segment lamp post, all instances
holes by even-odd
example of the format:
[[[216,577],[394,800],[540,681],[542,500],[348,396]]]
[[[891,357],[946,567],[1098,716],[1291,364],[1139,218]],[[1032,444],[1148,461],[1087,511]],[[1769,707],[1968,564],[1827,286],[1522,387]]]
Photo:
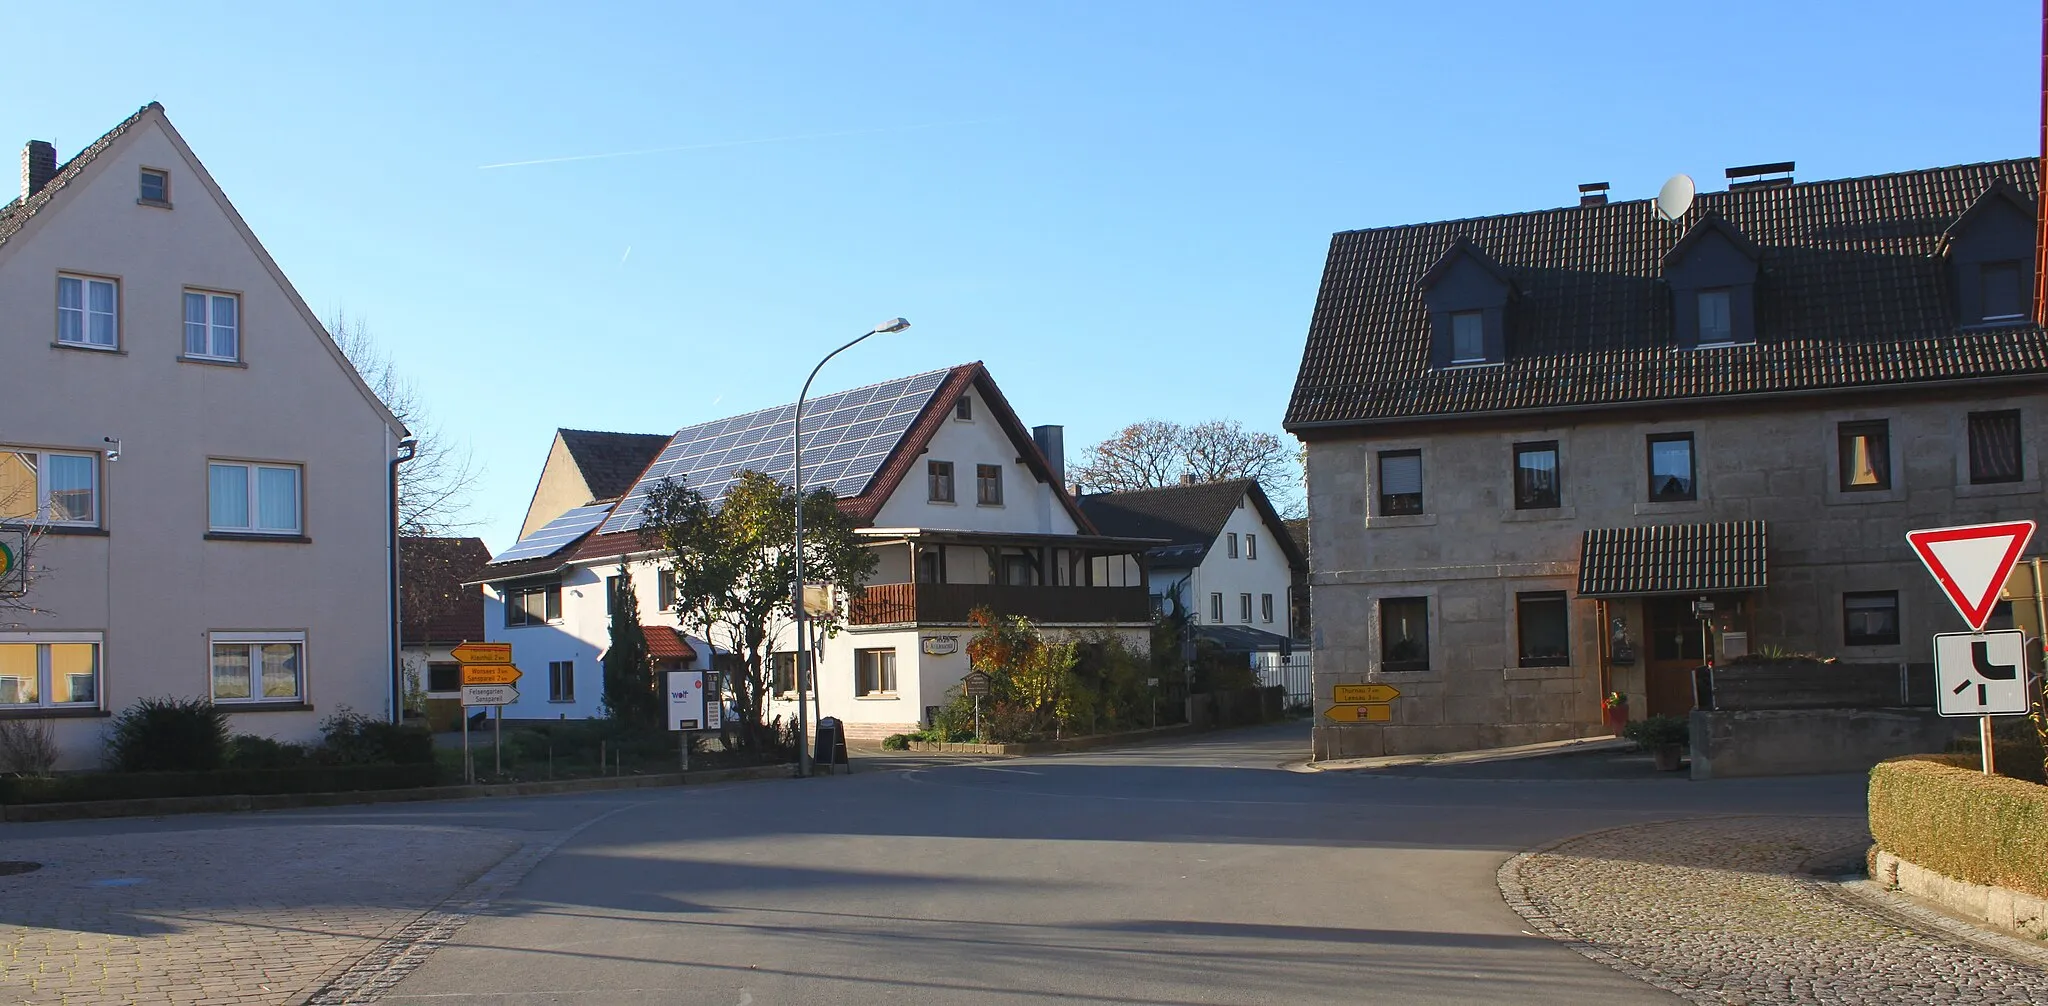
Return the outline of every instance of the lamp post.
[[[825,364],[842,352],[876,334],[901,332],[911,326],[906,319],[898,317],[887,320],[829,353],[816,365],[805,382],[796,403],[793,433],[793,487],[796,499],[793,538],[793,556],[794,572],[792,591],[797,647],[796,687],[798,702],[799,776],[811,775],[812,765],[808,729],[808,682],[814,679],[808,620],[803,587],[803,534],[804,504],[801,431],[804,402],[812,382]]]

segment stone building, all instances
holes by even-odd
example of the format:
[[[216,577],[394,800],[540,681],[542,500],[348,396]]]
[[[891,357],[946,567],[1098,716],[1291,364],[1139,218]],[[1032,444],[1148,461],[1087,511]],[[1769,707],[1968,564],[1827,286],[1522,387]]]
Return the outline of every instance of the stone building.
[[[1437,751],[1541,741],[1600,732],[1602,695],[1625,692],[1631,717],[1691,709],[1691,671],[1704,660],[1777,649],[1900,664],[1930,662],[1930,634],[1962,627],[1904,541],[1909,528],[2036,516],[2043,501],[2039,446],[2048,420],[2048,335],[2032,318],[2037,161],[2026,159],[1805,184],[1732,172],[1728,191],[1702,194],[1674,221],[1646,201],[1609,203],[1598,194],[1561,209],[1336,234],[1286,422],[1308,445],[1318,758]],[[1334,685],[1381,681],[1399,690],[1383,722],[1336,723],[1329,717]]]

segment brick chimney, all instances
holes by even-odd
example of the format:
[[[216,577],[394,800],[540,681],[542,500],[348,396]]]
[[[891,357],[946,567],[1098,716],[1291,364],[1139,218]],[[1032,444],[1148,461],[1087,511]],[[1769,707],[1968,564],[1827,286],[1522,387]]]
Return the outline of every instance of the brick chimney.
[[[24,147],[22,153],[22,200],[28,199],[45,187],[54,176],[57,169],[55,146],[47,141],[31,140]]]
[[[1579,184],[1580,206],[1594,206],[1605,205],[1608,201],[1609,182],[1602,181]]]

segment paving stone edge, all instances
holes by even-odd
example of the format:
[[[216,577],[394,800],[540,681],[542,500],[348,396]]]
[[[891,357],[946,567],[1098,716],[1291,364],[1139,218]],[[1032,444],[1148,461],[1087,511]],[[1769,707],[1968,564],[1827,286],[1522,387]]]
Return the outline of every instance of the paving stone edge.
[[[1955,918],[1924,906],[1905,893],[1890,889],[1874,880],[1863,877],[1821,881],[1839,899],[1864,909],[1893,916],[1901,923],[1923,929],[1932,929],[1990,950],[2016,958],[2048,971],[2048,944],[2026,940],[1986,926]]]

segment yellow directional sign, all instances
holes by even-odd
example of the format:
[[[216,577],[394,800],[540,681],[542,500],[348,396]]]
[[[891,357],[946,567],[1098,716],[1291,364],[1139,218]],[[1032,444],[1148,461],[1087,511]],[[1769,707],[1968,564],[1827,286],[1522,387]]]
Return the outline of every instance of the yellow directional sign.
[[[1363,684],[1359,685],[1335,685],[1333,700],[1338,703],[1384,703],[1389,702],[1400,695],[1399,691],[1391,685],[1383,684]]]
[[[1392,718],[1390,705],[1382,703],[1350,704],[1332,706],[1324,715],[1336,722],[1390,722]]]
[[[452,655],[455,660],[464,664],[510,664],[512,660],[512,648],[510,643],[470,643],[466,642],[453,648]]]
[[[494,664],[464,664],[461,669],[462,685],[466,686],[479,685],[510,685],[515,683],[522,677],[522,673],[517,667],[510,664]]]

